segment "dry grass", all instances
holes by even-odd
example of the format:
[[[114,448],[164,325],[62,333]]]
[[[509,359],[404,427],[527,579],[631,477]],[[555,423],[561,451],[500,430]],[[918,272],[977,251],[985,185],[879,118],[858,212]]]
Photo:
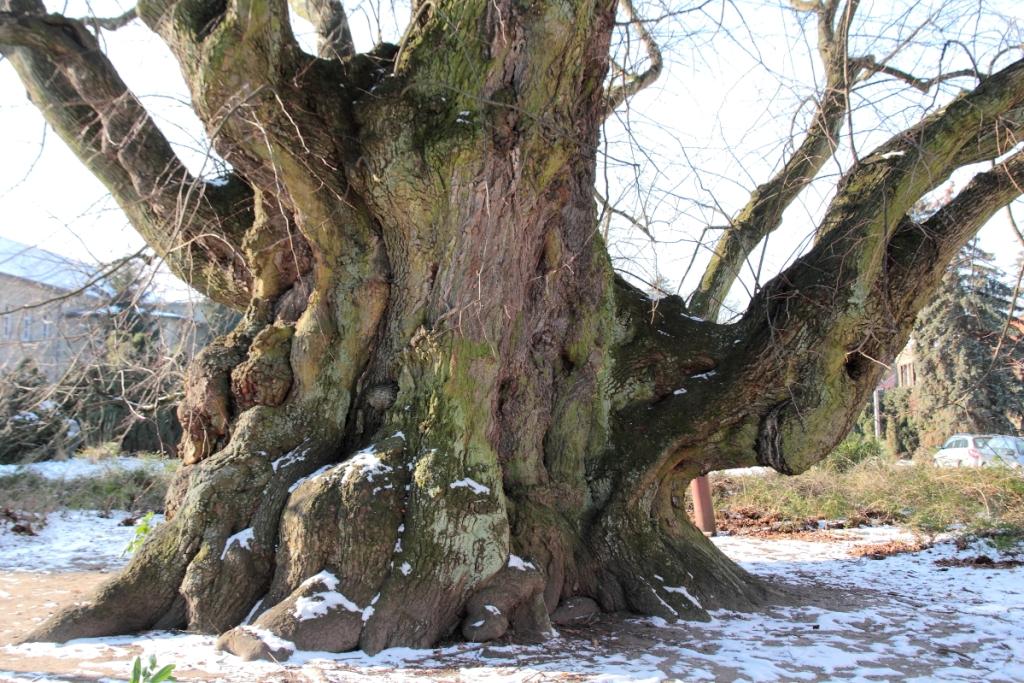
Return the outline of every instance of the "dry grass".
[[[0,478],[0,508],[35,516],[44,516],[50,512],[61,508],[100,510],[106,512],[113,510],[125,510],[139,512],[150,510],[162,511],[164,496],[172,474],[170,468],[150,469],[129,471],[111,468],[100,476],[67,480],[51,480],[30,472],[24,472]]]
[[[1019,470],[1000,468],[936,468],[929,465],[896,463],[873,457],[842,472],[815,468],[795,478],[777,475],[734,477],[713,474],[712,481],[716,508],[724,521],[753,509],[776,524],[806,529],[822,520],[844,520],[844,526],[856,526],[868,523],[899,523],[926,535],[959,528],[976,535],[1018,538],[1024,537],[1024,477]]]

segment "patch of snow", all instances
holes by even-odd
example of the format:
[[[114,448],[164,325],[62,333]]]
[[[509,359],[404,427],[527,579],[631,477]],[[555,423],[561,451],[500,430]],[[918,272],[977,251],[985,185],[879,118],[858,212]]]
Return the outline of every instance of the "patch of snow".
[[[717,470],[716,473],[733,477],[738,476],[762,476],[776,473],[774,469],[770,467],[760,466],[751,466],[753,467],[739,468],[733,468],[721,470]]]
[[[501,610],[493,605],[488,604],[484,605],[484,609],[493,615],[497,616],[501,616]]]
[[[706,322],[706,320],[698,316],[695,316],[683,313],[682,316],[683,317],[696,322]]]
[[[300,587],[309,587],[317,583],[322,584],[328,590],[301,597],[296,600],[293,613],[296,618],[303,621],[317,618],[326,614],[335,607],[341,607],[352,612],[360,613],[364,611],[341,593],[336,591],[339,581],[335,575],[325,570],[307,579],[302,583]],[[364,620],[368,619],[367,615]]]
[[[275,473],[280,469],[286,467],[295,463],[303,461],[311,449],[307,447],[304,450],[301,446],[283,455],[272,462],[272,469]]]
[[[403,432],[404,431],[398,431],[391,437],[394,438],[399,438],[403,440],[403,441],[407,439],[406,438]]]
[[[687,389],[680,387],[682,388],[675,389],[673,392],[674,395],[682,395],[687,393]]]
[[[469,488],[475,493],[483,495],[490,493],[490,488],[470,478],[467,477],[451,483],[449,488]]]
[[[659,602],[659,603],[675,616],[678,616],[678,611],[670,605],[651,587],[651,593]],[[644,583],[650,587],[650,584],[644,579]]]
[[[351,477],[364,478],[369,482],[373,482],[376,476],[384,476],[394,471],[391,467],[383,463],[377,455],[375,449],[372,445],[355,454],[343,464],[345,468],[345,478]]]
[[[329,590],[335,590],[340,582],[336,575],[323,569],[322,571],[307,578],[300,584],[300,588],[307,588],[319,583]]]
[[[643,638],[642,648],[611,638],[596,644],[571,634],[539,646],[464,643],[430,650],[395,648],[370,656],[360,652],[338,654],[295,651],[287,662],[244,661],[215,649],[216,637],[164,632],[73,641],[64,644],[40,643],[0,647],[4,670],[32,671],[29,657],[48,657],[92,680],[123,678],[137,654],[152,655],[200,678],[237,683],[256,680],[403,681],[413,678],[450,677],[492,683],[572,677],[590,681],[817,680],[1024,680],[1024,567],[997,570],[938,566],[936,560],[987,555],[995,560],[1006,556],[982,541],[959,551],[952,543],[940,542],[930,550],[875,560],[850,555],[859,546],[914,538],[898,529],[879,527],[828,532],[829,542],[724,536],[712,539],[717,546],[755,575],[834,591],[840,607],[770,605],[750,614],[715,609],[710,622],[677,622],[656,618],[620,623],[624,632]],[[85,535],[100,553],[107,542],[115,556],[125,540],[110,544],[101,536],[116,520],[95,519]],[[335,591],[340,584],[332,573],[324,572],[307,580],[313,590]],[[269,633],[252,631],[272,647],[290,651],[292,644]],[[65,540],[58,536],[32,552],[46,556]],[[16,674],[14,680],[34,680],[36,675]],[[509,566],[528,563],[511,555]],[[35,538],[18,536],[12,540],[23,544]],[[2,581],[17,581],[13,575],[0,574]]]
[[[9,476],[29,472],[50,480],[66,480],[102,477],[112,472],[121,471],[142,471],[161,472],[175,461],[133,457],[118,457],[106,458],[94,461],[87,458],[76,457],[65,460],[55,460],[16,465],[6,464],[0,466],[0,477]]]
[[[705,380],[709,379],[717,374],[717,370],[711,370],[707,372],[694,375],[691,376],[690,379],[694,379]]]
[[[326,614],[332,609],[339,606],[349,611],[359,613],[364,611],[340,592],[330,590],[301,597],[295,601],[294,616],[301,621],[317,618]]]
[[[905,156],[906,152],[901,150],[899,151],[893,151],[881,154],[880,157],[882,159],[887,159],[896,158],[900,157]]]
[[[7,571],[112,571],[124,565],[128,559],[122,555],[122,550],[135,536],[135,527],[121,526],[120,522],[130,515],[126,511],[112,511],[107,515],[94,511],[64,511],[48,515],[45,525],[32,524],[37,536],[16,535],[5,528],[0,528],[0,569]],[[155,525],[163,521],[163,515],[154,515],[150,525]]]
[[[262,598],[255,603],[250,611],[242,622],[241,621],[242,625],[246,625],[251,624],[259,610],[262,604],[264,599]]]
[[[404,562],[399,568],[399,570],[403,575],[408,576],[412,570],[412,565],[408,562]]]
[[[295,644],[290,641],[285,640],[279,637],[267,630],[248,625],[240,627],[241,629],[256,636],[258,638],[273,650],[285,650],[295,652]]]
[[[527,561],[516,555],[510,553],[507,567],[523,571],[536,570],[536,566],[531,562]]]
[[[332,464],[328,464],[303,477],[302,477],[297,480],[289,487],[288,492],[292,493],[296,490],[303,484],[308,481],[316,479],[322,476],[330,470],[338,467],[338,465]]]
[[[698,599],[691,594],[684,586],[670,586],[664,585],[663,587],[666,592],[682,594],[688,600],[699,609],[703,609],[701,604]]]
[[[253,539],[254,530],[250,527],[235,533],[226,540],[220,559],[224,560],[229,549],[235,544],[246,550],[250,550],[250,544]]]

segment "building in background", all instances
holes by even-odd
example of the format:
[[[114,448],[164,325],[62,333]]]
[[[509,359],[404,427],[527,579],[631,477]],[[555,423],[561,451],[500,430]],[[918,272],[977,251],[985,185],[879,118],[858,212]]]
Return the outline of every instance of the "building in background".
[[[57,380],[76,364],[87,363],[103,352],[107,332],[120,311],[110,304],[114,295],[108,269],[83,263],[36,247],[0,237],[0,368],[12,367],[29,358],[51,380]],[[193,302],[165,302],[146,297],[137,307],[156,333],[160,353],[190,357],[209,339],[210,331],[203,308]]]

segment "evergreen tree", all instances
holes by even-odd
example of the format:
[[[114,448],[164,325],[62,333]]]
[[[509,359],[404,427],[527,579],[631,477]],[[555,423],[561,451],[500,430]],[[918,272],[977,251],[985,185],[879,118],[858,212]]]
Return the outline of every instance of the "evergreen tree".
[[[1015,433],[1020,426],[1020,412],[1024,392],[1013,370],[1014,362],[1019,362],[1020,349],[1012,344],[1000,344],[1011,310],[1013,290],[1003,282],[1003,274],[993,263],[993,256],[979,249],[975,241],[965,246],[951,266],[934,301],[922,311],[916,324],[918,382],[912,393],[910,408],[921,428],[920,441],[923,446],[939,445],[949,434],[959,431],[981,433]]]

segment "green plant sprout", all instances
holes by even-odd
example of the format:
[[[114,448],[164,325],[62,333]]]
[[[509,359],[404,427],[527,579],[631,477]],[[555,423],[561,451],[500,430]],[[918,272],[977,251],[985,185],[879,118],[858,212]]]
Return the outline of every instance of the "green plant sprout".
[[[141,547],[149,533],[155,525],[152,522],[154,514],[151,510],[138,520],[134,528],[134,536],[126,546],[121,555],[129,555],[133,554]]]
[[[133,664],[130,683],[160,683],[169,682],[173,683],[175,680],[172,675],[175,665],[169,664],[159,668],[155,656],[151,655],[148,660],[147,664],[144,666],[140,657],[136,657]]]

